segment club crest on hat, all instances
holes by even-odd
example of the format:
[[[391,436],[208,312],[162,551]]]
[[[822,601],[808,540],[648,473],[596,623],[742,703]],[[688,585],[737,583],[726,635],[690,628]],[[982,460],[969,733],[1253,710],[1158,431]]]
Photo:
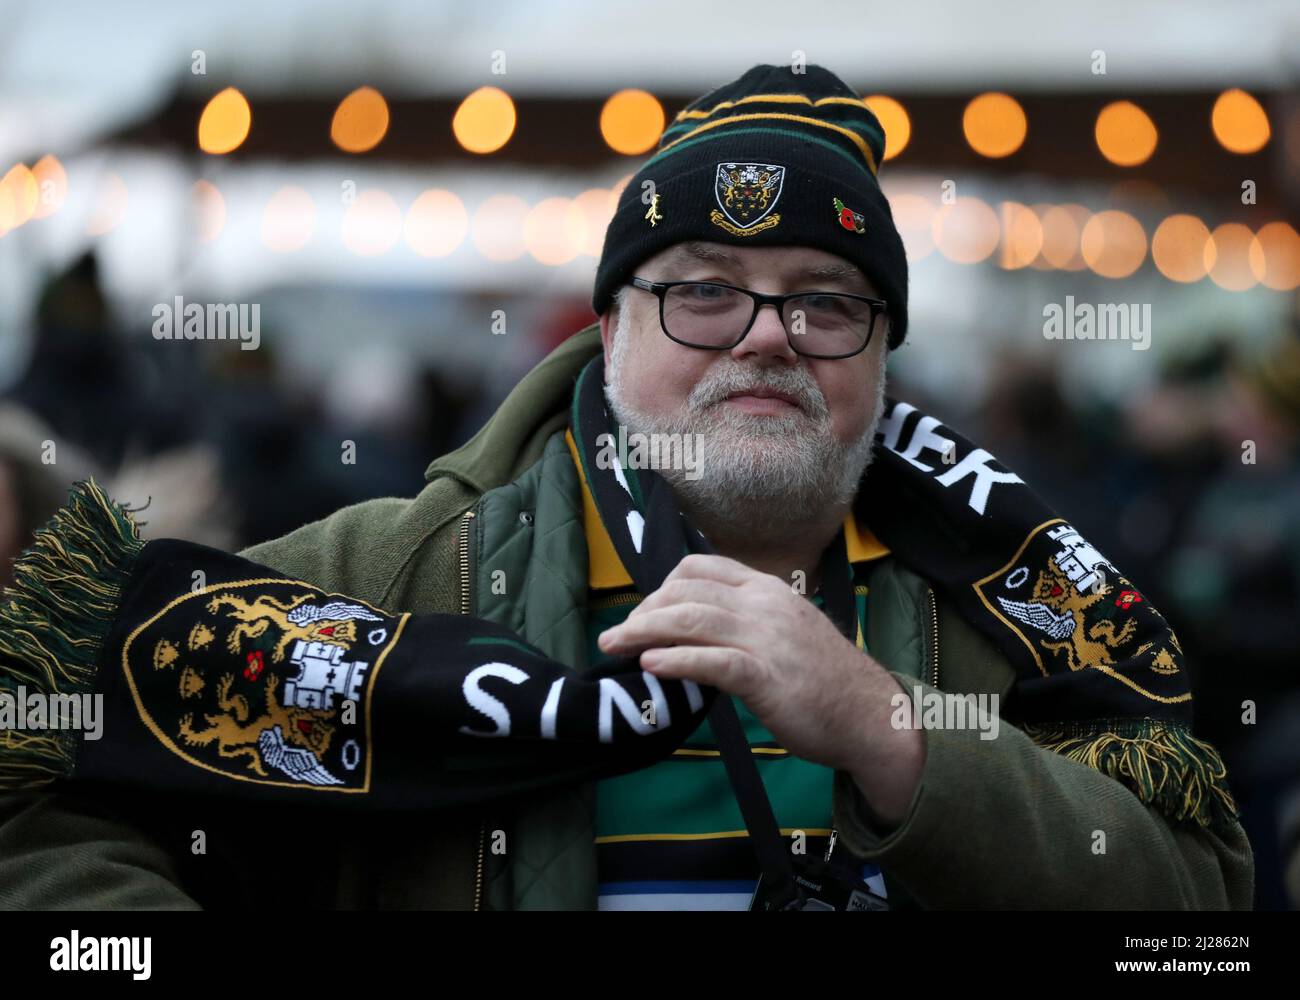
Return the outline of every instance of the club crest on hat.
[[[374,675],[400,630],[398,618],[363,604],[292,581],[264,579],[208,587],[173,602],[130,636],[123,651],[123,666],[142,719],[167,748],[191,764],[247,781],[345,791],[367,791],[370,773],[369,695]],[[231,655],[238,657],[241,668],[228,669]]]
[[[786,167],[780,165],[751,162],[726,162],[717,164],[715,182],[715,195],[719,208],[711,212],[710,221],[735,236],[750,236],[780,224],[781,215],[773,212],[782,190]]]

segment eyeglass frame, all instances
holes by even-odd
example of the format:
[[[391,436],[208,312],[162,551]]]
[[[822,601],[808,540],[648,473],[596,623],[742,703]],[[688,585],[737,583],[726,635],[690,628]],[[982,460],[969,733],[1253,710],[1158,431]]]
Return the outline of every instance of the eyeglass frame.
[[[761,308],[770,304],[776,309],[791,350],[799,356],[822,360],[842,360],[856,356],[864,351],[871,342],[876,324],[882,314],[889,323],[888,303],[880,299],[847,292],[817,290],[778,294],[766,294],[717,281],[683,280],[656,282],[633,275],[627,284],[655,295],[659,302],[659,318],[662,332],[672,341],[686,347],[703,350],[732,350],[741,343],[751,330]],[[736,340],[729,345],[713,346],[693,344],[680,340],[669,332],[664,314],[666,295],[671,288],[684,285],[710,285],[746,294],[755,304],[749,322]],[[793,340],[794,336],[786,326],[782,312],[785,301],[811,295],[832,295],[867,302],[872,308],[872,316],[866,337],[860,347],[849,354],[831,355],[807,354],[798,349]]]

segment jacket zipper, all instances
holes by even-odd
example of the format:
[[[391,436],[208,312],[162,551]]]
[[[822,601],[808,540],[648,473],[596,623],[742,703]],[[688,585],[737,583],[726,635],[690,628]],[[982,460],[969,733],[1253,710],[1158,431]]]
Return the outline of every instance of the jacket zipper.
[[[474,511],[470,510],[463,513],[459,528],[458,547],[461,593],[461,613],[468,616],[471,612],[470,567],[469,539],[472,522],[475,516]],[[481,910],[486,833],[486,819],[480,825],[477,852],[473,905],[473,911]]]
[[[468,546],[471,523],[476,514],[470,509],[462,515],[459,531],[459,563],[461,583],[461,613],[467,615],[471,613],[470,576],[470,571]]]
[[[932,661],[931,686],[937,688],[939,683],[939,635],[937,613],[937,602],[933,589],[927,590],[929,618],[931,627],[931,639],[930,650]]]
[[[612,607],[639,603],[645,598],[640,594],[616,594],[593,599],[588,606],[593,610],[606,609]]]

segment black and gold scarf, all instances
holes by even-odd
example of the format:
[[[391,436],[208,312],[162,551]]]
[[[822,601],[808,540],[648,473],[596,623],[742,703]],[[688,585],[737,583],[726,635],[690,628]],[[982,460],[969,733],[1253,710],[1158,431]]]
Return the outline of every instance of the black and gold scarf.
[[[907,403],[889,400],[879,428],[876,454],[859,488],[855,513],[901,562],[932,583],[1013,664],[1018,677],[1000,712],[1042,746],[1108,774],[1174,820],[1222,827],[1235,812],[1222,761],[1213,747],[1192,737],[1192,696],[1178,638],[1146,596],[1066,520],[1056,515],[1012,472],[984,450]],[[610,448],[615,429],[603,401],[603,358],[595,358],[580,376],[571,420],[587,480],[617,553],[643,593],[647,591],[635,568],[649,553],[659,561],[683,550],[706,551],[707,543],[678,516],[671,492],[657,473],[600,460],[598,447]],[[852,609],[848,579],[832,545],[822,560],[826,612],[843,629]]]
[[[143,543],[130,515],[92,483],[81,484],[15,563],[16,579],[0,605],[0,704],[42,721],[42,728],[0,729],[0,790],[36,787],[55,781],[119,783],[165,791],[228,794],[254,799],[390,809],[427,809],[495,799],[544,787],[626,773],[671,753],[703,721],[716,693],[687,681],[660,680],[640,669],[636,657],[621,657],[582,674],[550,658],[505,627],[473,616],[395,612],[290,578],[241,557],[172,538]],[[85,697],[99,703],[98,740],[53,723],[78,713]],[[654,567],[660,581],[673,566]]]
[[[403,809],[456,805],[636,770],[672,752],[707,715],[716,692],[687,682],[658,680],[627,656],[582,673],[549,658],[505,627],[471,616],[395,612],[289,578],[237,556],[177,540],[141,541],[130,513],[89,482],[81,485],[15,564],[15,582],[0,602],[0,709],[24,699],[45,705],[75,696],[102,697],[102,740],[85,740],[69,729],[0,729],[0,789],[35,787],[57,781],[92,781],[290,801]],[[888,404],[876,456],[859,490],[856,513],[903,563],[930,581],[1013,663],[1019,676],[1001,714],[1045,747],[1107,773],[1173,820],[1220,827],[1235,813],[1218,753],[1191,735],[1191,696],[1178,639],[1140,590],[991,455],[904,402]],[[616,429],[603,399],[603,358],[596,357],[578,379],[571,416],[573,435],[605,528],[639,590],[652,592],[687,551],[709,551],[708,542],[681,515],[670,487],[656,472],[598,460]],[[823,556],[824,608],[841,629],[848,627],[853,603],[841,545]]]

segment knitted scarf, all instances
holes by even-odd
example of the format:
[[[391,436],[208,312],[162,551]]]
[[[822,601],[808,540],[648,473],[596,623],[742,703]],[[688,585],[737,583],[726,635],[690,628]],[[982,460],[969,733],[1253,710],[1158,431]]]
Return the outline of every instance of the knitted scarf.
[[[636,770],[672,752],[704,720],[717,692],[688,681],[659,680],[625,656],[582,674],[550,658],[505,627],[471,616],[393,612],[345,594],[330,593],[235,555],[175,539],[142,542],[131,515],[91,482],[77,485],[70,498],[15,563],[16,579],[0,606],[0,713],[40,719],[43,727],[0,728],[0,789],[30,788],[58,781],[111,783],[267,800],[397,809],[426,809],[464,804]],[[97,740],[52,723],[88,715],[89,698],[100,707]],[[671,565],[646,566],[658,586]]]
[[[1016,681],[1001,705],[1001,717],[1021,728],[1041,746],[1110,775],[1173,820],[1224,829],[1236,813],[1218,751],[1191,735],[1192,698],[1182,652],[1174,631],[1135,584],[991,454],[909,404],[889,399],[880,423],[876,453],[858,489],[855,513],[900,561],[930,582],[1016,668]],[[694,528],[681,529],[670,489],[652,468],[635,468],[640,463],[602,458],[613,446],[616,427],[603,404],[603,358],[597,357],[580,374],[571,419],[585,475],[616,552],[641,591],[650,592],[636,569],[651,554],[657,562],[682,549],[707,552],[707,544]],[[849,626],[851,582],[833,545],[822,560],[826,612],[844,632]]]
[[[716,691],[642,672],[635,657],[621,657],[581,673],[550,658],[501,625],[470,616],[392,611],[291,578],[237,556],[178,540],[141,541],[132,515],[91,482],[81,484],[15,563],[15,581],[0,601],[0,790],[82,781],[333,805],[413,810],[462,804],[634,771],[671,753],[707,715]],[[859,488],[856,513],[902,562],[932,583],[1016,667],[1017,679],[1000,711],[1043,747],[1100,770],[1175,821],[1224,828],[1236,813],[1217,751],[1191,736],[1191,695],[1178,638],[1140,590],[992,455],[908,404],[890,400],[882,420],[876,456]],[[653,469],[602,460],[618,431],[603,399],[603,358],[596,357],[578,378],[570,417],[574,438],[604,526],[640,591],[652,592],[686,552],[711,550],[679,510],[671,488]],[[71,730],[6,727],[6,712],[26,704],[66,713],[84,696],[103,696],[102,739],[86,740]],[[823,556],[824,608],[838,627],[848,629],[853,599],[841,545]]]

